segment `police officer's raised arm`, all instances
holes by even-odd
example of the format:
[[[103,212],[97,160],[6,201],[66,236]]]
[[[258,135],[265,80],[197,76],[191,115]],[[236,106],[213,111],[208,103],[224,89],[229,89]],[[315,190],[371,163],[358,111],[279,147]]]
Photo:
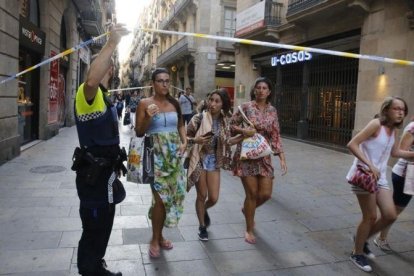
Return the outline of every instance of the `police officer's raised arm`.
[[[87,75],[87,78],[84,85],[84,92],[86,100],[90,101],[94,99],[98,90],[99,84],[106,78],[110,78],[112,74],[107,74],[112,65],[111,57],[122,37],[123,36],[128,34],[129,32],[124,26],[124,24],[115,24],[110,30],[109,38],[107,42],[91,65]]]

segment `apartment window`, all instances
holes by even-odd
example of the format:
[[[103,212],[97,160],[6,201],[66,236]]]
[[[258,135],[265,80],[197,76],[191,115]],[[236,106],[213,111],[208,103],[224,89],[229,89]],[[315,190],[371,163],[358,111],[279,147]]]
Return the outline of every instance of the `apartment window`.
[[[224,12],[224,36],[230,37],[234,37],[234,35],[236,27],[236,10],[233,8],[225,7]]]

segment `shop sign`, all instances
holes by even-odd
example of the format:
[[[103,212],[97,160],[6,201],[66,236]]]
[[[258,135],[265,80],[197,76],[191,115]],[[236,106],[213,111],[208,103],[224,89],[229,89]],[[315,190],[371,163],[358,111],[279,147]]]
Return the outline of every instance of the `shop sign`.
[[[20,45],[43,55],[45,50],[45,40],[46,34],[40,29],[32,23],[28,21],[22,17],[20,17],[19,22],[19,41]]]
[[[237,14],[236,21],[236,28],[235,37],[237,37],[250,32],[257,29],[264,27],[265,23],[264,17],[265,13],[265,0],[258,3],[245,10],[244,10]]]
[[[307,61],[312,59],[312,54],[306,51],[301,51],[297,52],[293,52],[277,56],[272,57],[271,60],[271,66],[278,66],[278,64],[282,65],[291,64]]]

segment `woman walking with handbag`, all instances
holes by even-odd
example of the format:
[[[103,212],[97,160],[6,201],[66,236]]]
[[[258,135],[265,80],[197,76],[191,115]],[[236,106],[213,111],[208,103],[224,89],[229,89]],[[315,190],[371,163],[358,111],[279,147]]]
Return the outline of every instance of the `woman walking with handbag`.
[[[208,241],[208,235],[207,228],[210,224],[210,218],[207,209],[215,205],[219,197],[220,181],[220,169],[230,169],[230,162],[231,150],[228,141],[228,119],[227,115],[230,109],[230,101],[226,92],[222,90],[214,90],[206,100],[207,110],[193,116],[187,127],[187,136],[188,144],[192,146],[189,155],[190,157],[189,162],[187,192],[194,185],[196,186],[197,196],[195,205],[199,223],[199,231],[198,236],[201,241]]]
[[[409,203],[413,195],[404,194],[404,189],[406,178],[407,167],[409,163],[406,159],[400,158],[397,162],[393,167],[392,171],[393,195],[393,199],[397,214],[398,217]],[[414,122],[412,121],[405,127],[399,146],[401,150],[412,150],[414,145]],[[390,229],[391,225],[381,231],[378,235],[374,240],[374,244],[384,251],[390,251],[391,249],[387,240],[387,236]]]
[[[287,168],[281,142],[280,132],[276,108],[269,103],[272,94],[273,86],[269,79],[261,77],[256,80],[254,86],[254,92],[252,101],[245,103],[241,106],[241,110],[236,111],[233,116],[230,123],[232,136],[239,135],[238,144],[233,159],[233,175],[240,176],[246,195],[242,211],[246,220],[246,229],[244,237],[246,242],[252,244],[256,243],[256,239],[254,233],[254,222],[255,210],[269,199],[272,193],[274,174],[274,169],[272,165],[271,155],[256,159],[240,160],[241,150],[241,145],[243,138],[250,137],[257,132],[263,136],[271,146],[273,153],[279,157],[281,170],[283,175],[287,173]],[[244,121],[242,112],[244,112],[248,120],[252,122],[254,126],[242,127]]]
[[[374,259],[375,255],[369,250],[367,240],[372,236],[393,223],[397,217],[392,198],[392,193],[387,183],[386,174],[387,165],[389,157],[414,158],[414,153],[399,149],[394,143],[397,139],[396,129],[400,127],[408,112],[407,105],[404,100],[398,97],[388,97],[383,101],[380,111],[379,117],[370,121],[359,133],[354,136],[348,144],[348,148],[356,158],[346,177],[349,182],[358,171],[358,168],[368,172],[367,175],[371,174],[375,178],[378,191],[372,193],[357,186],[352,185],[352,191],[356,194],[362,214],[362,220],[358,226],[354,240],[355,244],[350,259],[356,266],[364,271],[368,272],[373,271],[366,258]],[[379,208],[381,217],[377,220],[377,207]]]
[[[157,259],[160,255],[160,248],[165,249],[172,249],[173,245],[171,241],[165,239],[162,234],[163,226],[170,227],[177,226],[183,212],[183,204],[186,186],[185,177],[185,171],[182,165],[182,157],[186,149],[187,140],[183,121],[181,115],[181,110],[178,101],[169,94],[170,76],[168,71],[163,68],[158,68],[152,74],[152,80],[153,96],[145,99],[141,100],[137,109],[137,117],[135,129],[138,137],[141,137],[146,134],[152,138],[153,142],[154,168],[154,183],[151,183],[151,187],[153,196],[152,205],[149,211],[149,216],[152,221],[152,238],[149,247],[149,256]]]

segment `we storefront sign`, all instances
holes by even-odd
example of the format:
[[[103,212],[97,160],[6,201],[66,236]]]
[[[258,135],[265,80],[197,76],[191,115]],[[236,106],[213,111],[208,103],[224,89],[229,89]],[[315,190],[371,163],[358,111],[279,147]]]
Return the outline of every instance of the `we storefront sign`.
[[[281,55],[275,56],[271,58],[271,65],[274,66],[290,64],[307,61],[312,59],[312,54],[306,51],[301,51],[297,52],[293,52]]]

